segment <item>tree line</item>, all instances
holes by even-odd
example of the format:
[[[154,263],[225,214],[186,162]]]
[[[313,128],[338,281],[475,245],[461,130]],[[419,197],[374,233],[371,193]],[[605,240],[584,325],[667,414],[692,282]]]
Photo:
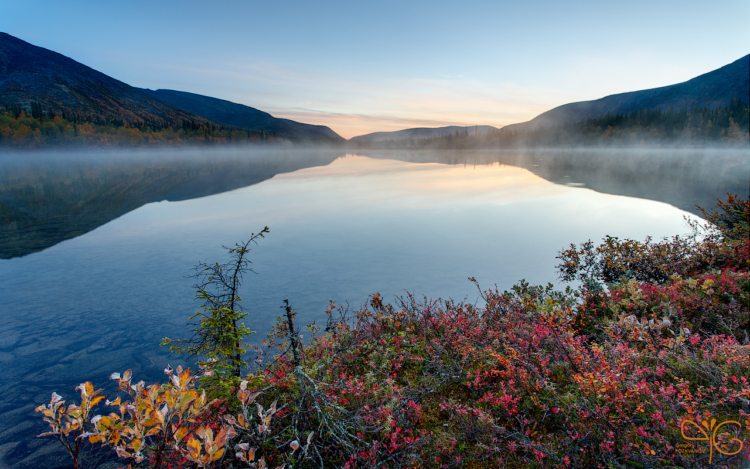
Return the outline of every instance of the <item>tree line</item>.
[[[750,140],[750,108],[746,102],[732,100],[726,107],[715,107],[691,105],[676,109],[639,110],[628,113],[619,113],[546,127],[518,130],[501,129],[470,135],[468,130],[440,136],[417,139],[374,142],[348,142],[359,148],[448,148],[452,149],[534,147],[551,147],[613,145],[664,145],[747,144]],[[14,102],[0,107],[0,146],[31,148],[62,145],[95,145],[102,146],[198,143],[236,143],[294,141],[288,136],[264,130],[226,126],[202,120],[185,119],[173,122],[155,117],[148,119],[126,119],[122,117],[105,117],[62,109],[59,113],[51,109],[43,109],[41,104],[32,101],[29,112]]]
[[[59,112],[51,109],[44,110],[41,104],[32,101],[30,113],[16,103],[10,103],[0,107],[0,146],[6,146],[22,148],[42,148],[51,146],[82,145],[107,146],[157,145],[177,145],[187,143],[269,143],[290,140],[285,136],[259,129],[242,128],[219,125],[214,123],[185,119],[178,123],[173,123],[159,118],[130,120],[119,117],[110,118],[97,115],[90,115],[65,109]]]

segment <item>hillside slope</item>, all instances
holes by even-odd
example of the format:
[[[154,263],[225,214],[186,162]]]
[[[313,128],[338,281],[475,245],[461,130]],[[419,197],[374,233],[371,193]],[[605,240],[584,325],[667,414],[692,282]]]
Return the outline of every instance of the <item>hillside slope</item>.
[[[494,127],[485,125],[479,126],[470,126],[466,127],[460,126],[450,126],[435,128],[414,128],[397,131],[387,132],[377,132],[351,138],[350,141],[355,142],[374,142],[415,139],[430,138],[439,137],[454,134],[457,132],[461,134],[468,131],[469,135],[486,133],[490,130],[498,130]]]
[[[254,130],[258,130],[304,140],[329,140],[333,141],[344,140],[328,127],[301,123],[286,119],[276,118],[267,113],[251,107],[220,99],[192,93],[165,89],[153,90],[146,89],[141,90],[149,95],[170,103],[204,118],[220,124]]]
[[[0,31],[0,104],[15,104],[29,111],[32,101],[40,103],[45,110],[52,110],[58,113],[66,110],[90,119],[111,120],[115,119],[130,122],[146,121],[160,119],[179,126],[184,118],[204,122],[202,118],[84,65],[58,53],[33,45]]]
[[[603,117],[607,114],[625,114],[640,110],[666,110],[670,108],[678,109],[695,105],[713,108],[726,106],[733,100],[741,100],[746,104],[750,99],[750,55],[747,55],[730,64],[682,83],[652,89],[615,94],[596,100],[570,103],[549,110],[527,122],[505,126],[503,130],[531,130],[541,127],[548,127],[566,122],[574,122],[589,118]]]

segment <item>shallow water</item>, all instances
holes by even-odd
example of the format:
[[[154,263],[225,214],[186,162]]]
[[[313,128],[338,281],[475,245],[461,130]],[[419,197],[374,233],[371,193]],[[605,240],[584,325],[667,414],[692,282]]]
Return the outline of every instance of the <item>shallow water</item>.
[[[750,165],[745,152],[686,153],[508,152],[366,152],[356,155],[334,151],[279,151],[249,154],[244,149],[193,155],[157,154],[86,156],[57,155],[0,162],[0,205],[5,215],[0,272],[0,467],[56,467],[65,465],[67,457],[48,440],[33,438],[44,429],[32,408],[48,400],[52,390],[71,398],[77,384],[87,379],[110,390],[106,376],[132,367],[136,379],[158,380],[165,365],[181,362],[158,344],[162,337],[184,337],[186,318],[198,307],[188,274],[197,262],[224,261],[222,245],[232,245],[268,225],[271,233],[250,254],[257,275],[248,275],[242,294],[256,340],[262,340],[287,297],[303,323],[324,320],[329,299],[359,307],[376,291],[389,299],[408,291],[421,295],[478,301],[476,288],[466,280],[473,275],[483,287],[508,288],[522,278],[534,283],[556,282],[556,254],[570,244],[611,235],[639,239],[688,233],[685,217],[694,217],[696,203],[706,206],[727,191],[747,193]]]

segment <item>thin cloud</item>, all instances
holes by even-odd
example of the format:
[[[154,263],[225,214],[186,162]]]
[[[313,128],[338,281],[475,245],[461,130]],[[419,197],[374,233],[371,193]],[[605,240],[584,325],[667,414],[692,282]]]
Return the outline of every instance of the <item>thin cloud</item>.
[[[545,88],[521,85],[507,81],[495,83],[461,76],[429,78],[411,77],[396,79],[355,78],[297,69],[276,63],[244,60],[238,57],[237,61],[219,61],[199,66],[189,66],[166,63],[150,65],[164,71],[166,76],[182,75],[190,79],[182,84],[183,90],[207,95],[236,102],[260,109],[276,116],[319,125],[326,125],[346,138],[378,131],[389,131],[412,127],[438,127],[452,125],[491,125],[497,127],[528,120],[562,102],[568,102],[572,96]],[[162,86],[176,89],[180,86]]]

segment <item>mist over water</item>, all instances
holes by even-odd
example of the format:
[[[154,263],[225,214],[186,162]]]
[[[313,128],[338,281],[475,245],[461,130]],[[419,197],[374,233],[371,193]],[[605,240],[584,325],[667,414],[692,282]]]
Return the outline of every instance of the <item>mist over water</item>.
[[[271,232],[250,255],[256,275],[248,275],[242,293],[254,344],[262,341],[287,297],[303,323],[325,320],[324,310],[330,299],[359,308],[373,292],[391,299],[407,290],[419,295],[477,301],[477,291],[466,279],[474,275],[483,287],[507,289],[523,277],[533,283],[556,282],[556,253],[568,245],[609,235],[636,238],[670,236],[690,231],[683,218],[696,216],[695,204],[708,208],[728,191],[748,196],[750,161],[746,150],[667,150],[405,151],[364,151],[352,155],[336,149],[212,150],[208,152],[139,152],[28,154],[0,157],[0,356],[0,463],[15,467],[57,467],[68,462],[52,441],[33,438],[43,429],[32,408],[48,400],[52,390],[71,398],[74,386],[87,379],[111,392],[106,376],[132,367],[136,379],[161,380],[163,367],[184,362],[157,345],[163,337],[186,337],[186,318],[198,308],[188,273],[197,262],[225,261],[222,245],[232,245],[268,225]]]
[[[427,151],[367,151],[359,153],[376,158],[390,158],[414,162],[437,162],[449,164],[502,164],[524,168],[552,183],[588,188],[599,192],[661,201],[695,214],[700,213],[696,206],[712,208],[719,197],[725,197],[727,193],[747,194],[750,187],[750,151],[746,148],[601,148],[584,147],[575,149],[551,149],[447,151],[443,152]]]
[[[321,148],[301,150],[272,148],[250,151],[246,148],[230,148],[217,152],[193,149],[145,151],[105,151],[34,153],[7,155],[0,159],[0,216],[4,222],[0,226],[0,258],[11,258],[42,250],[64,240],[81,235],[147,203],[162,201],[178,201],[206,196],[258,183],[279,174],[317,165],[327,165],[341,154]]]

